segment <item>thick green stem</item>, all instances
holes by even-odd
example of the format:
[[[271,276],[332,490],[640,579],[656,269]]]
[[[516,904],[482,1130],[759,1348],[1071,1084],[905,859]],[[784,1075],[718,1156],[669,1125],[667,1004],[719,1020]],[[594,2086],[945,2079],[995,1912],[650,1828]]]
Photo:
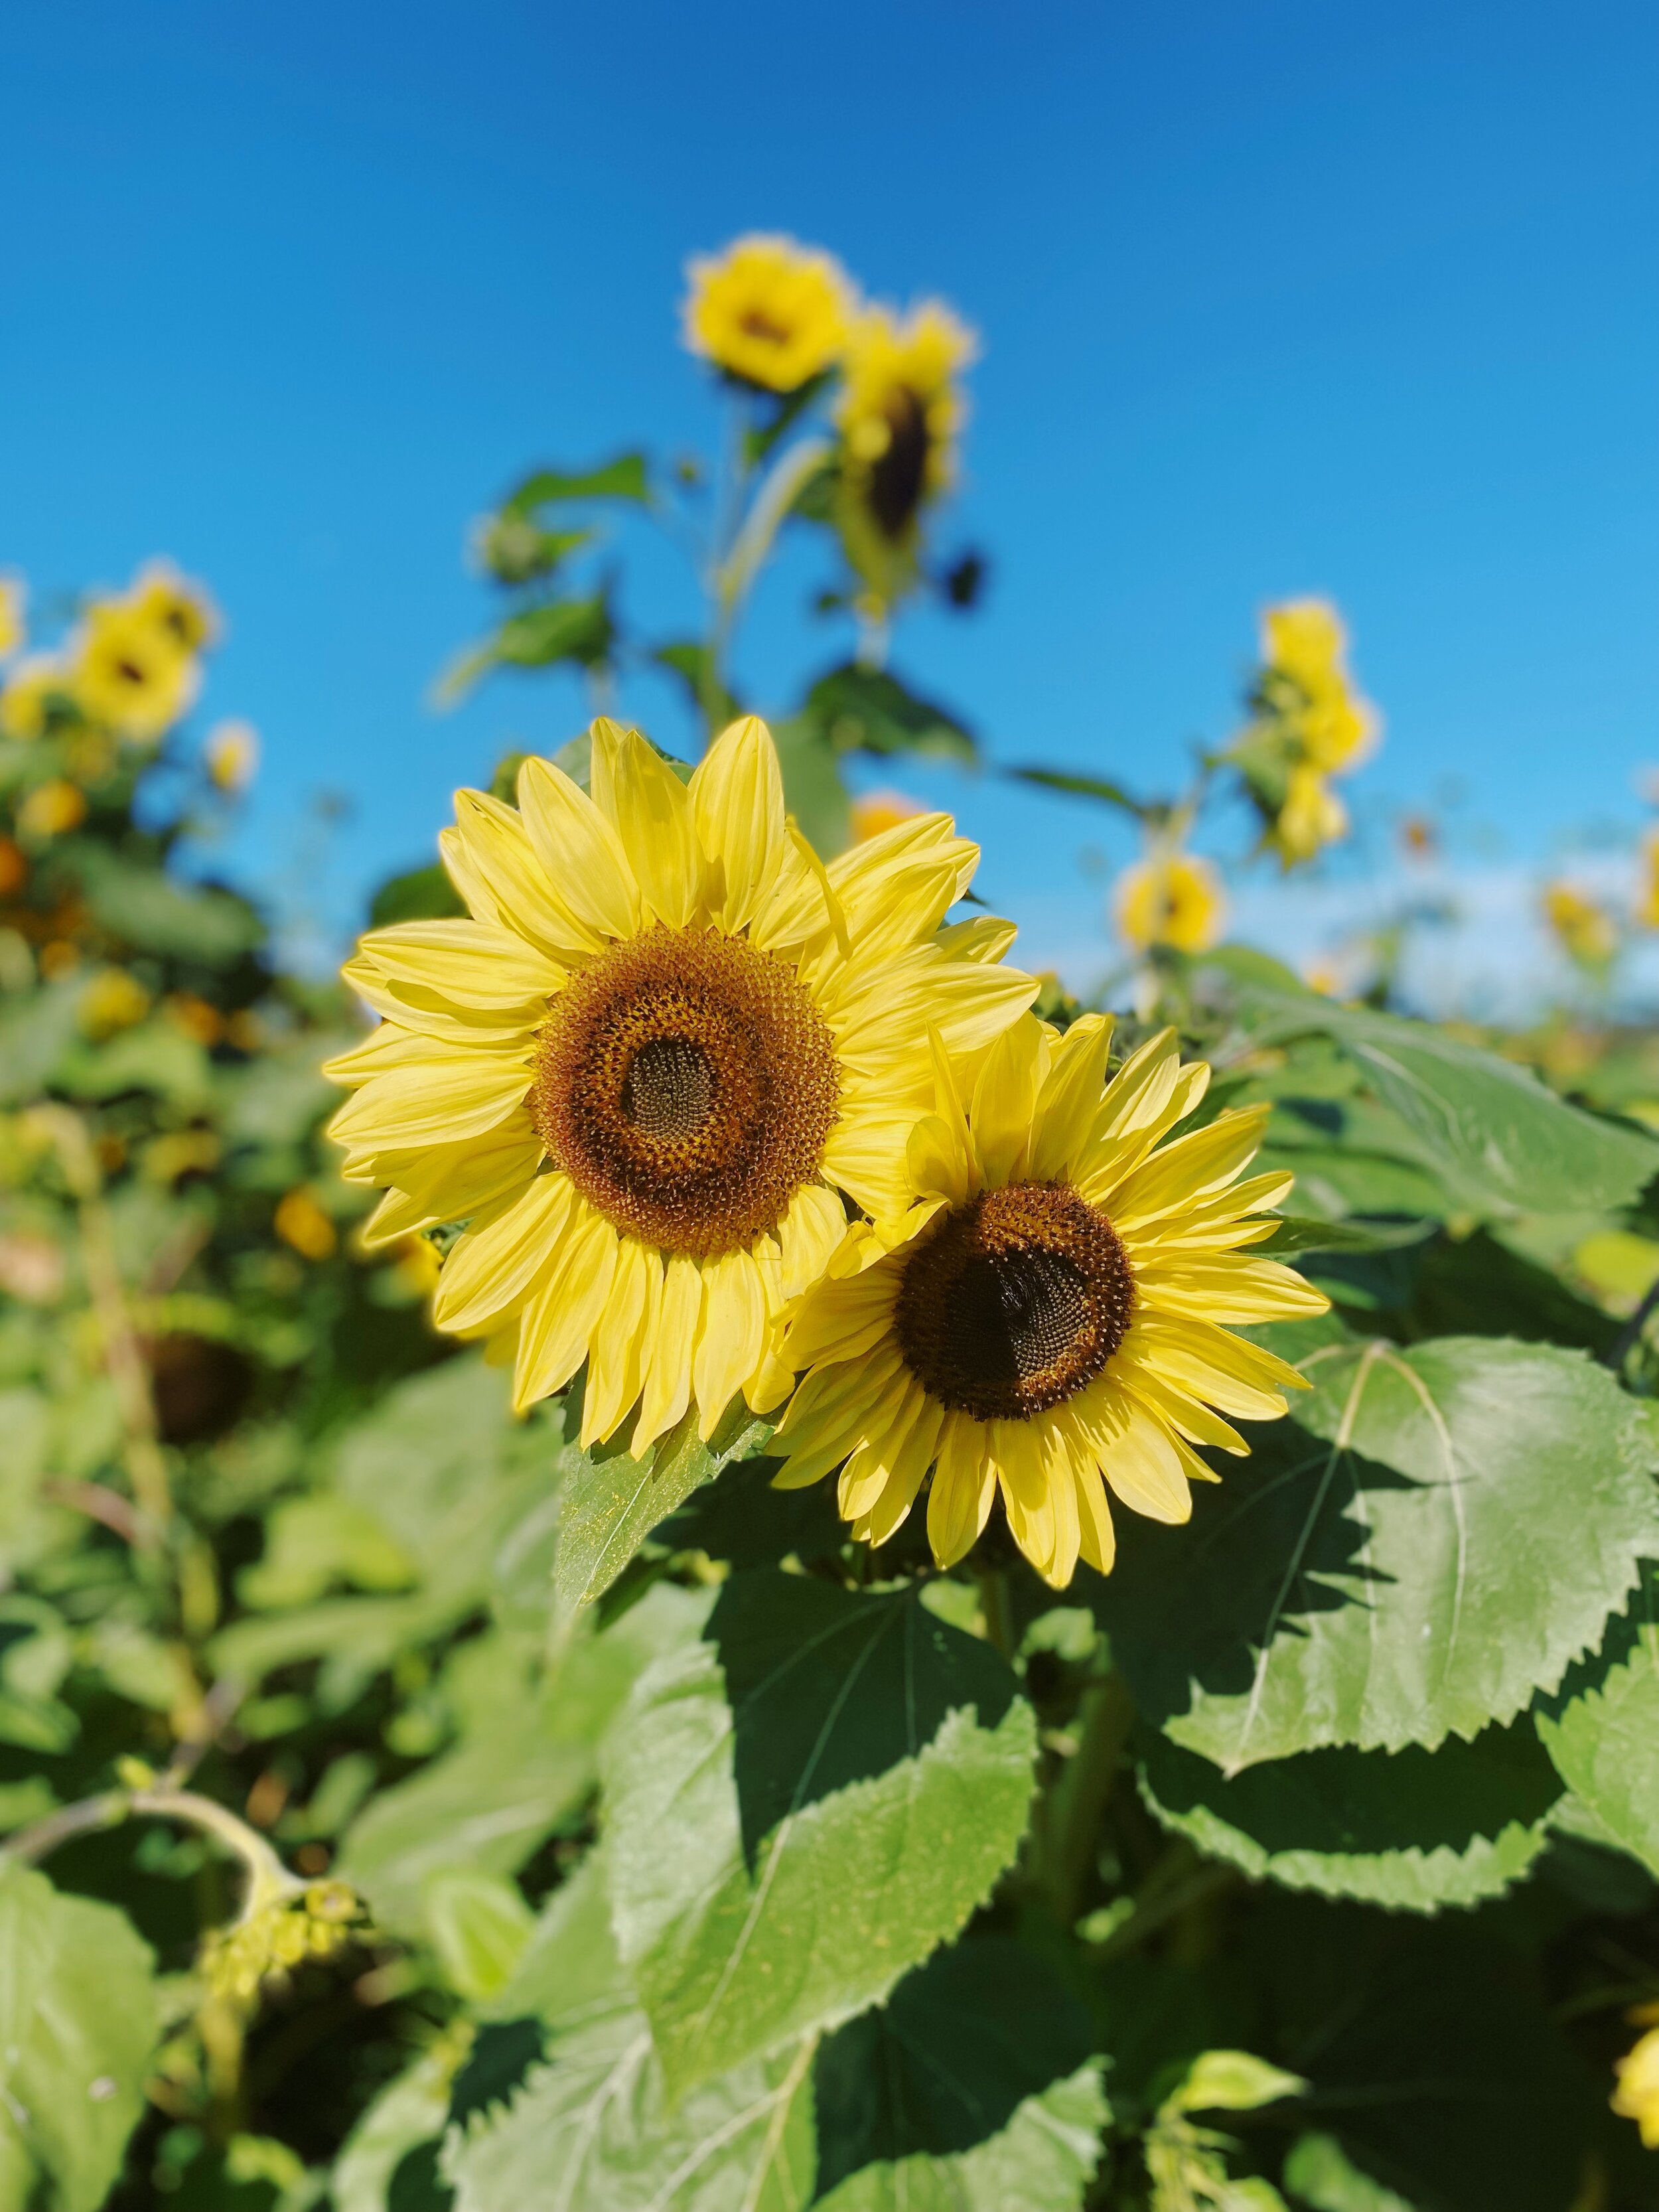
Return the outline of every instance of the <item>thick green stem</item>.
[[[1135,1714],[1133,1702],[1121,1677],[1113,1673],[1085,1691],[1079,1715],[1077,1748],[1060,1768],[1040,1806],[1034,1832],[1033,1875],[1063,1926],[1071,1927],[1077,1918],[1096,1852],[1100,1826]]]

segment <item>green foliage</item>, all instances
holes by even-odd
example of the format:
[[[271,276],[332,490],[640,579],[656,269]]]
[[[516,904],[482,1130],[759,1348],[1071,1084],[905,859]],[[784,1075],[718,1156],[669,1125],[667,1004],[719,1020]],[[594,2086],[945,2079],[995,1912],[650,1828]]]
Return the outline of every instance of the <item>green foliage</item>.
[[[1600,1654],[1571,1669],[1558,1697],[1547,1702],[1539,1715],[1538,1731],[1550,1756],[1577,1801],[1593,1814],[1601,1829],[1659,1875],[1659,1578],[1649,1565],[1628,1613],[1612,1623]]]

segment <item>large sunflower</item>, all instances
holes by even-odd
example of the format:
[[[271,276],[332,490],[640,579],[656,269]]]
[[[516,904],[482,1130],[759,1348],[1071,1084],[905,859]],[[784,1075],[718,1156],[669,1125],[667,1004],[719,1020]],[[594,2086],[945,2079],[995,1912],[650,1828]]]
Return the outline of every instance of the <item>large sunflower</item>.
[[[845,348],[854,304],[852,289],[840,264],[830,254],[802,246],[787,236],[755,234],[736,240],[720,258],[695,258],[689,265],[690,288],[684,307],[686,346],[734,378],[777,394],[792,393],[833,365]]]
[[[546,760],[523,764],[516,808],[467,791],[440,844],[472,919],[414,923],[370,933],[344,973],[383,1024],[327,1072],[359,1090],[332,1121],[352,1179],[389,1187],[367,1233],[377,1243],[459,1219],[471,1224],[446,1256],[433,1310],[439,1324],[512,1358],[520,1408],[560,1388],[589,1358],[582,1438],[610,1437],[636,1403],[635,1454],[681,1419],[694,1396],[705,1437],[738,1390],[775,1403],[774,1319],[822,1273],[847,1227],[842,1192],[868,1212],[890,1216],[906,1203],[905,1142],[932,1097],[927,1024],[972,1059],[1030,1002],[1036,982],[996,964],[1012,928],[985,919],[940,927],[978,858],[942,814],[907,821],[823,868],[786,820],[777,758],[765,726],[751,717],[726,730],[686,784],[636,731],[594,723],[591,797]]]
[[[861,1540],[885,1542],[907,1516],[931,1468],[927,1534],[941,1567],[961,1559],[983,1529],[1000,1489],[1014,1539],[1049,1583],[1068,1583],[1079,1555],[1105,1572],[1115,1548],[1106,1486],[1131,1509],[1171,1523],[1189,1516],[1189,1480],[1215,1479],[1192,1444],[1248,1449],[1224,1415],[1260,1420],[1281,1415],[1302,1376],[1274,1354],[1229,1332],[1232,1325],[1324,1310],[1328,1300],[1288,1268],[1239,1249],[1272,1232],[1273,1221],[1247,1218],[1283,1199],[1291,1178],[1277,1173],[1238,1182],[1261,1140],[1263,1109],[1229,1113],[1165,1145],[1160,1140],[1200,1103],[1210,1076],[1204,1063],[1181,1064],[1172,1030],[1145,1043],[1103,1092],[1110,1024],[1091,1014],[1063,1034],[1027,1016],[997,1040],[964,1095],[945,1052],[936,1049],[936,1110],[919,1122],[908,1149],[913,1206],[897,1224],[854,1227],[825,1281],[805,1298],[787,1330],[782,1359],[806,1374],[771,1446],[787,1458],[777,1484],[802,1487],[840,1467],[839,1507]]]

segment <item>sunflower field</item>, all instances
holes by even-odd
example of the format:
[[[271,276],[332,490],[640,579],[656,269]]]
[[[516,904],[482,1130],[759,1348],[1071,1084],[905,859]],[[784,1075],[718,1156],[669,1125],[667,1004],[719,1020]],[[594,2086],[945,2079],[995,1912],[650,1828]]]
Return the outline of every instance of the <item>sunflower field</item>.
[[[1013,930],[975,898],[975,847],[870,769],[981,760],[968,718],[909,686],[895,639],[920,603],[973,612],[987,564],[950,536],[975,337],[944,304],[872,305],[827,254],[759,234],[690,268],[683,336],[728,417],[716,464],[635,452],[526,476],[474,532],[490,617],[439,680],[447,698],[510,668],[585,684],[592,719],[458,795],[431,861],[385,884],[339,978],[287,971],[261,912],[201,865],[258,767],[252,729],[196,715],[220,620],[207,589],[160,562],[35,629],[16,580],[0,594],[0,2212],[1640,2212],[1659,2200],[1659,1037],[1595,1011],[1626,933],[1657,921],[1551,885],[1544,913],[1586,981],[1580,1011],[1510,1034],[1413,1018],[1387,945],[1352,987],[1325,989],[1228,938],[1218,822],[1246,825],[1236,868],[1305,869],[1349,832],[1340,781],[1380,738],[1334,608],[1307,599],[1268,608],[1237,721],[1171,793],[1028,762],[1061,830],[1109,809],[1141,844],[1110,895],[1125,964],[1095,1006],[1020,968]],[[833,661],[787,702],[741,698],[738,640],[755,583],[784,542],[817,547]],[[628,548],[658,530],[694,561],[708,615],[696,635],[655,635],[624,599]],[[620,702],[645,667],[672,678],[702,732],[683,760],[630,725]]]

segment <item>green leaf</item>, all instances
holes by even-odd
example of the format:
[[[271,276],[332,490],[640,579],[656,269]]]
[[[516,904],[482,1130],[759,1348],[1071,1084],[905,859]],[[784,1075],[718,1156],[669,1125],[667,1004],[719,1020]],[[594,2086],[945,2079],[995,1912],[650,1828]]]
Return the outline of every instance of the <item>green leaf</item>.
[[[58,1893],[43,1874],[0,1862],[0,2205],[46,2212],[97,2212],[120,2170],[128,2136],[143,2111],[142,2082],[159,2030],[151,1954],[121,1912],[108,1905]]]
[[[751,1415],[740,1399],[734,1401],[707,1445],[698,1438],[696,1408],[636,1461],[619,1438],[605,1456],[597,1458],[576,1444],[566,1447],[560,1458],[564,1510],[555,1567],[555,1585],[562,1601],[571,1605],[592,1601],[611,1585],[656,1527],[727,1465],[762,1449],[774,1425]]]
[[[439,706],[453,706],[495,666],[543,667],[568,662],[591,668],[603,664],[611,656],[616,633],[606,598],[603,592],[586,599],[555,600],[526,608],[507,617],[492,636],[454,659],[438,681],[433,696]]]
[[[1538,1733],[1560,1775],[1602,1831],[1659,1875],[1659,1572],[1648,1565],[1632,1609],[1612,1625],[1601,1654],[1571,1668],[1557,1697],[1538,1716]]]
[[[496,1996],[511,1978],[532,1933],[534,1919],[519,1889],[503,1877],[489,1875],[475,1863],[443,1869],[428,1879],[422,1899],[427,1929],[448,1984],[463,1996],[476,2002]]]
[[[82,868],[88,898],[94,918],[114,936],[141,951],[210,966],[227,965],[259,945],[265,933],[262,920],[246,900],[223,889],[179,884],[153,866],[131,862],[101,848],[90,848]]]
[[[331,2202],[336,2212],[392,2212],[392,2186],[405,2156],[440,2136],[448,2115],[451,2086],[460,2050],[453,2038],[447,2038],[428,2051],[375,2098],[356,2123],[338,2158],[331,2178]]]
[[[892,674],[848,663],[821,678],[809,689],[802,712],[838,756],[857,751],[884,757],[906,752],[974,765],[980,759],[977,741],[948,711],[913,694]]]
[[[1012,780],[1065,795],[1083,797],[1115,806],[1139,821],[1146,821],[1155,810],[1136,799],[1116,781],[1091,775],[1023,765],[1006,771]]]
[[[817,2191],[821,2198],[868,2166],[972,2152],[1012,2123],[1022,2105],[1088,2066],[1093,2042],[1089,2013],[1052,1966],[1031,1950],[1004,1936],[967,1939],[934,1956],[897,1984],[886,2004],[848,2023],[822,2044],[813,2069],[818,2141]]]
[[[1488,1729],[1468,1746],[1453,1738],[1432,1753],[1413,1745],[1393,1753],[1334,1747],[1254,1766],[1229,1780],[1212,1762],[1148,1732],[1139,1747],[1141,1795],[1164,1826],[1188,1837],[1205,1854],[1288,1887],[1419,1911],[1472,1904],[1500,1893],[1528,1869],[1548,1842],[1550,1811],[1561,1795],[1560,1784],[1525,1717],[1504,1729]]]
[[[606,1746],[605,1769],[614,1914],[624,1961],[634,1978],[669,2080],[676,2089],[861,2011],[962,1926],[1016,1852],[1031,1794],[1035,1721],[996,1652],[933,1618],[914,1589],[888,1596],[853,1594],[801,1576],[761,1571],[735,1576],[721,1588],[700,1644],[652,1668]]]
[[[1303,2094],[1310,2086],[1305,2080],[1243,2050],[1217,2048],[1200,2052],[1160,2107],[1160,2116],[1206,2112],[1253,2110]]]
[[[1634,1201],[1659,1168],[1659,1143],[1637,1130],[1600,1119],[1558,1098],[1528,1070],[1425,1024],[1261,988],[1246,988],[1242,1001],[1254,1033],[1266,1042],[1316,1031],[1331,1036],[1359,1066],[1377,1097],[1407,1125],[1462,1205],[1501,1214],[1610,1210]]]
[[[641,451],[630,451],[590,471],[569,472],[543,468],[524,477],[502,504],[501,513],[523,515],[551,503],[599,498],[613,498],[643,505],[650,501],[647,456]]]
[[[474,1682],[475,1709],[459,1743],[407,1779],[378,1793],[347,1834],[339,1870],[369,1899],[382,1925],[433,1931],[434,1877],[460,1868],[500,1878],[512,1875],[595,1786],[599,1743],[642,1668],[686,1638],[695,1617],[694,1601],[672,1586],[659,1586],[601,1632],[587,1620],[577,1625],[555,1661],[538,1675],[519,1649],[501,1640],[491,1670]]]
[[[1347,1222],[1287,1216],[1281,1217],[1273,1235],[1251,1248],[1254,1254],[1279,1256],[1297,1252],[1376,1252],[1413,1246],[1432,1232],[1434,1225],[1431,1221],[1410,1221],[1386,1228]]]
[[[1102,2132],[1109,2117],[1097,2066],[1091,2063],[1020,2104],[1006,2130],[969,2150],[938,2156],[917,2153],[896,2163],[868,2165],[813,2204],[813,2212],[1079,2212],[1099,2164]]]
[[[502,2207],[536,2207],[539,2212],[805,2212],[813,2186],[810,2039],[773,2059],[752,2062],[670,2103],[647,2022],[630,1996],[606,1920],[602,1854],[552,1899],[519,1978],[501,2002],[524,2002],[532,1977],[547,1998],[544,2019],[555,2032],[549,2063],[533,2069],[507,2103],[477,2115],[447,2145],[443,2166],[457,2190],[457,2212],[502,2212]]]
[[[369,927],[378,928],[416,920],[459,918],[467,915],[466,906],[442,865],[435,862],[397,875],[382,883],[374,895],[369,909]]]
[[[1370,2179],[1350,2161],[1334,2136],[1311,2131],[1297,2138],[1285,2162],[1284,2185],[1314,2212],[1415,2212],[1405,2199]]]
[[[1097,1602],[1143,1712],[1176,1741],[1230,1771],[1334,1743],[1385,1749],[1476,1736],[1490,1721],[1507,1722],[1593,1644],[1636,1579],[1638,1559],[1659,1551],[1654,1430],[1648,1413],[1581,1354],[1498,1340],[1449,1337],[1401,1350],[1384,1341],[1326,1347],[1305,1363],[1316,1385],[1290,1420],[1253,1432],[1251,1459],[1227,1462],[1222,1490],[1200,1500],[1189,1528],[1159,1529],[1126,1516],[1120,1562]]]
[[[830,860],[845,849],[851,840],[850,799],[842,778],[836,753],[821,726],[811,718],[801,714],[775,725],[773,732],[783,782],[786,807],[802,833],[821,857]]]

